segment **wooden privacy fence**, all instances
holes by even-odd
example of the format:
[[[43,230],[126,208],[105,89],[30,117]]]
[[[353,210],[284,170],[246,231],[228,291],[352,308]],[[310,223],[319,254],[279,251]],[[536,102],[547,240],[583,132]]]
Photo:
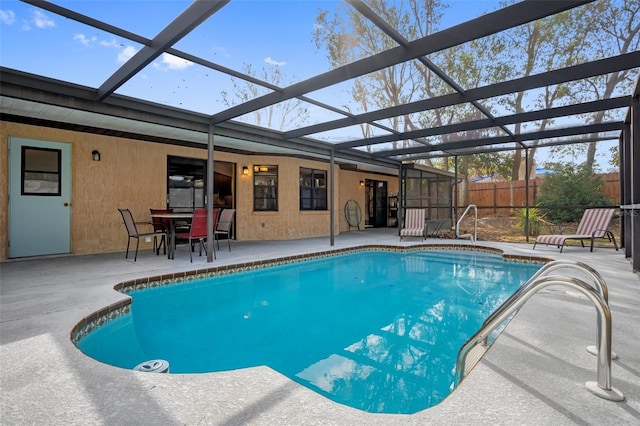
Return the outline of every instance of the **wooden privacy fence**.
[[[523,179],[519,181],[489,182],[487,183],[470,183],[468,188],[469,204],[474,204],[478,207],[480,215],[488,215],[492,214],[507,215],[511,215],[515,209],[521,208],[525,206],[526,194],[526,183]],[[610,173],[600,175],[604,181],[604,186],[605,196],[614,204],[619,204],[620,188],[619,173]],[[540,185],[545,180],[542,176],[529,181],[529,206],[535,206]],[[458,205],[462,206],[461,201]]]

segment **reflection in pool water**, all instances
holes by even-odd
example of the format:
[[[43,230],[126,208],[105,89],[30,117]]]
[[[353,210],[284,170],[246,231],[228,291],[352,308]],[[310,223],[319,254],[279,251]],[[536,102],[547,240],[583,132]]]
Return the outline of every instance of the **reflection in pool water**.
[[[379,413],[412,413],[437,404],[450,393],[455,383],[454,369],[458,349],[479,327],[486,317],[538,269],[539,265],[504,262],[500,256],[466,251],[416,251],[410,252],[365,251],[354,253],[132,292],[131,312],[96,329],[78,342],[78,347],[89,356],[106,363],[130,369],[149,358],[169,360],[171,374],[224,371],[261,365],[266,365],[332,400],[363,410]]]

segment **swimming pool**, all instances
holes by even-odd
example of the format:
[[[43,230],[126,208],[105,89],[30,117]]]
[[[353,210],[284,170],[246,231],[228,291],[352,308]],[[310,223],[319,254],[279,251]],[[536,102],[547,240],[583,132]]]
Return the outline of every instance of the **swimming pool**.
[[[501,256],[467,251],[368,250],[300,262],[128,292],[133,300],[130,309],[80,337],[76,344],[84,353],[100,361],[123,368],[132,368],[146,360],[159,358],[169,360],[171,373],[196,373],[220,371],[266,365],[307,387],[337,402],[370,412],[383,413],[412,413],[437,404],[447,396],[455,385],[454,368],[459,347],[479,328],[484,319],[539,268],[539,264],[505,262]]]

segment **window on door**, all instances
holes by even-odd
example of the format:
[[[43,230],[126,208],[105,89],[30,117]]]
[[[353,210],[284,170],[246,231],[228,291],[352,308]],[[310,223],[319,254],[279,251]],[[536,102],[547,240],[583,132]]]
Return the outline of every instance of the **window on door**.
[[[207,164],[206,160],[202,159],[174,156],[167,156],[167,207],[172,209],[176,212],[191,212],[196,208],[205,208],[206,192],[206,176]],[[234,163],[216,161],[214,164],[213,207],[232,208],[234,204]]]
[[[191,212],[196,208],[201,208],[205,206],[205,190],[206,160],[174,156],[167,156],[168,183],[168,208],[172,209],[176,212]]]
[[[61,151],[56,149],[51,149],[23,146],[22,148],[21,181],[21,195],[56,196],[61,196]]]

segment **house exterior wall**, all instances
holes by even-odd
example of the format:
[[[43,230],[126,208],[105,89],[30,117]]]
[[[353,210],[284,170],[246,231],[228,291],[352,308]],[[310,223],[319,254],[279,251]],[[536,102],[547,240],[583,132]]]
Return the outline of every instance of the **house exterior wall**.
[[[74,255],[123,251],[126,247],[126,234],[118,208],[129,208],[137,221],[149,220],[149,208],[162,208],[166,205],[167,155],[207,159],[207,150],[93,134],[0,121],[0,260],[8,259],[8,167],[9,163],[8,142],[10,136],[47,141],[69,143],[71,147],[72,188],[71,207],[71,250]],[[223,152],[214,152],[214,160],[236,163],[235,189],[236,227],[235,232],[237,240],[276,240],[326,236],[330,235],[330,211],[299,211],[299,167],[327,170],[328,184],[331,185],[330,164],[326,162],[285,156],[245,155]],[[388,181],[389,192],[397,192],[398,180],[395,176],[341,170],[336,164],[335,169],[335,216],[334,231],[336,235],[349,229],[344,214],[344,203],[353,198],[364,208],[364,188],[359,186],[359,181],[366,178]],[[253,164],[278,165],[278,212],[253,212]],[[94,149],[101,152],[101,161],[92,161],[91,153]],[[242,166],[249,166],[250,176],[242,175]],[[140,249],[150,248],[152,244],[140,241]]]

